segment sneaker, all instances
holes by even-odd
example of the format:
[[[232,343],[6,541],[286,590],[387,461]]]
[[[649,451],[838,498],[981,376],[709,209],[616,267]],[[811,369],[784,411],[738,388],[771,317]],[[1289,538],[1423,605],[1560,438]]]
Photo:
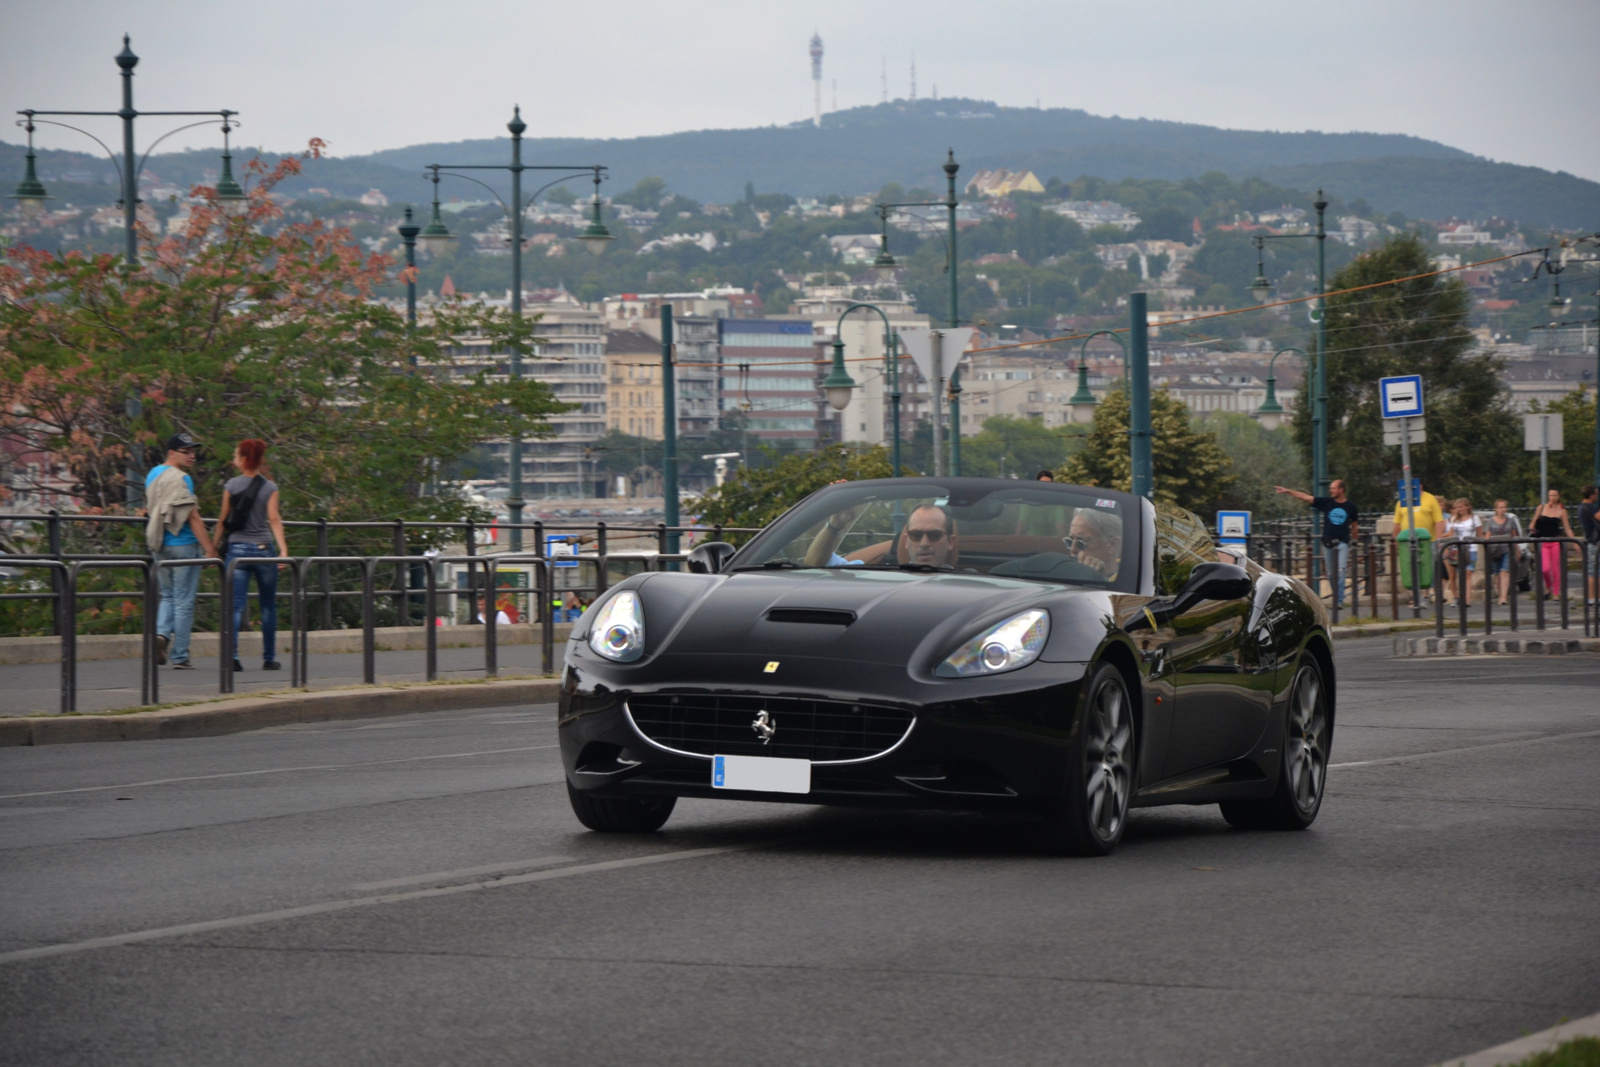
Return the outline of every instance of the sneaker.
[[[170,646],[171,640],[167,635],[157,635],[158,645],[158,665],[166,665],[168,662],[168,650]]]
[[[172,664],[172,669],[177,670],[192,670],[196,669],[192,663],[188,661],[181,662]]]
[[[236,657],[232,662],[232,670],[235,672],[242,672],[244,668],[238,659]]]
[[[281,664],[275,660],[263,662],[262,669],[270,671],[281,669]]]

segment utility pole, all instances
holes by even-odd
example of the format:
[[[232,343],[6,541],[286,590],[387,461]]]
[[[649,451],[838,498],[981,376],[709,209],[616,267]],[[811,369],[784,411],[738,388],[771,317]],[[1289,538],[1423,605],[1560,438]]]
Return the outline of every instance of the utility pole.
[[[663,470],[664,522],[667,528],[666,550],[670,555],[679,552],[679,534],[674,528],[679,525],[677,434],[675,395],[673,312],[670,302],[663,301],[660,308],[661,350],[664,433]]]

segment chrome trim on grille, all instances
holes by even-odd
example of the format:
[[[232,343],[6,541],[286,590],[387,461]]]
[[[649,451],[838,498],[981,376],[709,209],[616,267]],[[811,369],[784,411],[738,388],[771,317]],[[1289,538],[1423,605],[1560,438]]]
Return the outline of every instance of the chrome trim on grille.
[[[918,721],[917,715],[913,712],[909,724],[901,737],[890,746],[882,751],[869,756],[845,760],[811,761],[811,766],[839,766],[869,762],[891,754],[904,744],[911,735]],[[667,753],[710,761],[715,758],[711,755],[680,750],[662,744],[650,737],[642,730],[634,719],[628,702],[624,699],[621,706],[630,726],[643,741],[653,747]]]

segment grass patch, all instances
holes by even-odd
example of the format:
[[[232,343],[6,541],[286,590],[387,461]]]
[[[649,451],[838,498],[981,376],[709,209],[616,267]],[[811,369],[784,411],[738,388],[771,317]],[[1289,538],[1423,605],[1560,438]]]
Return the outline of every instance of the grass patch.
[[[1600,1067],[1600,1038],[1590,1037],[1580,1037],[1562,1043],[1553,1049],[1534,1054],[1506,1067]]]

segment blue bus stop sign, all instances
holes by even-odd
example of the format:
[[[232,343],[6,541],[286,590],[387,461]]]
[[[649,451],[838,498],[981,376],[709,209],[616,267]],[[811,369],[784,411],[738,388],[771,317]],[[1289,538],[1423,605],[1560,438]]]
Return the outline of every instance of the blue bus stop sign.
[[[1379,384],[1381,414],[1385,419],[1423,416],[1423,388],[1420,374],[1381,378]]]
[[[1216,519],[1216,527],[1219,544],[1245,545],[1250,534],[1251,511],[1218,511]]]

